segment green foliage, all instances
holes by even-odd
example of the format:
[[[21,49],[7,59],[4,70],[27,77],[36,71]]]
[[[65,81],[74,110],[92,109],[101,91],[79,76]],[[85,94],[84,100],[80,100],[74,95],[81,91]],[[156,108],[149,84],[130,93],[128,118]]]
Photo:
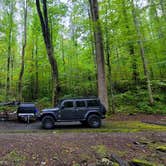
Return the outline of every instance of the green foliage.
[[[40,110],[46,108],[50,108],[51,106],[50,98],[45,97],[43,98],[42,98],[36,101],[37,108]]]
[[[108,92],[111,100],[110,89],[110,83],[113,86],[116,111],[125,112],[166,113],[166,74],[166,62],[165,53],[166,37],[165,4],[156,0],[148,2],[144,4],[140,0],[133,4],[129,1],[125,0],[116,0],[112,1],[99,1],[99,7],[100,21],[104,40],[105,60],[105,64],[108,86]],[[97,89],[96,60],[94,53],[94,43],[92,27],[93,26],[89,15],[90,11],[88,1],[81,0],[69,2],[48,0],[48,9],[49,23],[54,51],[54,55],[57,60],[59,75],[59,98],[63,98],[81,96],[97,96]],[[36,9],[35,1],[28,2],[27,46],[25,52],[25,66],[23,82],[23,100],[30,102],[36,101],[39,108],[42,108],[51,106],[52,86],[52,76],[43,39],[41,26],[39,20]],[[1,60],[0,65],[0,101],[3,102],[6,100],[17,100],[18,96],[18,80],[20,69],[22,40],[23,22],[22,1],[4,1],[0,2],[0,56]],[[142,61],[140,55],[140,51],[137,31],[136,31],[133,19],[133,10],[135,10],[137,19],[140,24],[140,28],[145,55],[147,59],[149,72],[153,94],[155,102],[153,106],[149,105],[146,81],[144,74]],[[9,95],[6,94],[7,74],[10,76],[10,82]],[[10,70],[7,72],[7,64],[9,52],[9,48],[11,48]],[[110,72],[112,77],[112,84],[109,80]],[[9,37],[10,29],[12,34],[11,41]],[[108,65],[110,63],[111,67],[111,72]]]
[[[132,91],[127,91],[127,92],[116,95],[115,94],[115,98],[116,104],[115,102],[118,111],[120,112],[137,113],[137,112],[151,114],[166,114],[166,106],[165,97],[166,97],[165,93],[159,92],[154,92],[154,97],[155,101],[154,105],[150,105],[148,101],[148,95],[146,90],[140,88],[140,89]]]
[[[152,111],[154,111],[151,106],[150,107],[148,102],[139,102],[136,107],[141,111],[139,112],[150,113],[155,113]]]
[[[152,85],[154,90],[157,90],[165,92],[166,90],[166,80],[161,80],[163,81],[159,80],[155,80],[151,81],[151,83]]]

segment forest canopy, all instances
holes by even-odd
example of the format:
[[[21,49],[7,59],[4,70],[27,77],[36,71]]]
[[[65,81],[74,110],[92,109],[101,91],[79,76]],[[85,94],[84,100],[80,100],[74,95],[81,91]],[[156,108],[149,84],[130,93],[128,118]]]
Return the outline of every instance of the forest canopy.
[[[131,112],[136,111],[151,113],[166,113],[166,12],[166,2],[163,0],[126,0],[71,0],[45,0],[41,1],[25,0],[5,0],[0,2],[0,72],[0,101],[8,101],[17,100],[29,102],[37,102],[42,107],[49,106],[56,103],[57,99],[62,98],[81,96],[99,96],[104,90],[104,102],[109,103],[109,112],[124,111]],[[41,14],[43,17],[43,29],[42,26]]]

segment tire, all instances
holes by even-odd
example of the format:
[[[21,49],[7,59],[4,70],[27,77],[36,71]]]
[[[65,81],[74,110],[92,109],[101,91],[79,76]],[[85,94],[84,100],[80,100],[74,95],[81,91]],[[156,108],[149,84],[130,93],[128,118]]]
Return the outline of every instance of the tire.
[[[80,121],[80,122],[82,125],[87,127],[88,125],[87,121],[86,120],[84,121]]]
[[[17,118],[18,122],[23,122],[23,119],[22,118],[18,116]]]
[[[92,114],[93,115],[89,115],[87,122],[88,120],[88,126],[92,128],[99,128],[101,125],[101,119],[98,115]]]
[[[54,126],[55,121],[53,117],[48,115],[49,116],[44,116],[42,119],[42,127],[45,129],[52,129]]]

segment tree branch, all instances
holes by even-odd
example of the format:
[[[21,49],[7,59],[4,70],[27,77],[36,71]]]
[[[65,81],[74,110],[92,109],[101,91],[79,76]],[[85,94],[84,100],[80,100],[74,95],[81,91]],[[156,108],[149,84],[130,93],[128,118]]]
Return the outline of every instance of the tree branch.
[[[43,36],[44,38],[45,44],[47,44],[47,42],[45,38],[46,34],[45,21],[42,14],[40,6],[40,4],[39,0],[36,0],[36,5],[37,11],[39,16],[42,29]]]

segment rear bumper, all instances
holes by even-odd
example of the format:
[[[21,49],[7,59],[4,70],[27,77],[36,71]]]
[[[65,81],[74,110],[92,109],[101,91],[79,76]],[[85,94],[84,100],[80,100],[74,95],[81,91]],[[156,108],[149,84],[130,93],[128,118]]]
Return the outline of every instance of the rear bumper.
[[[27,113],[19,113],[18,112],[17,117],[25,120],[30,119],[34,119],[38,120],[38,119],[40,115],[39,114]]]

